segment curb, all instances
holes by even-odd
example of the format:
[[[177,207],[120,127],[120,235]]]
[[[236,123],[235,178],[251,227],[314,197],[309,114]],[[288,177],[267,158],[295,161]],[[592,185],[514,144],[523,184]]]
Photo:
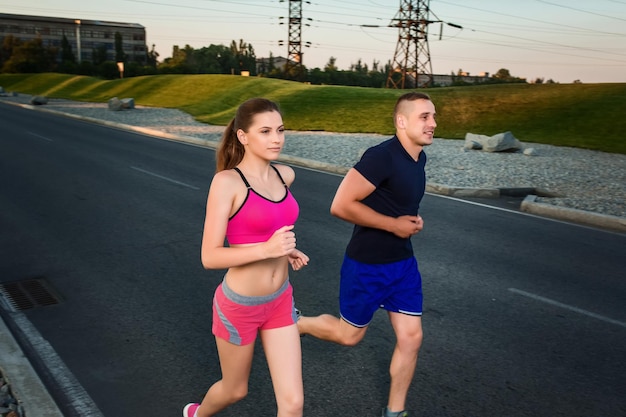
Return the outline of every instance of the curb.
[[[576,209],[560,207],[548,204],[537,202],[537,195],[527,195],[521,204],[521,210],[528,213],[551,218],[610,230],[623,233],[626,233],[626,218],[616,216],[599,214]]]
[[[467,197],[490,198],[500,198],[500,190],[496,188],[485,188],[463,187],[452,187],[447,185],[435,183],[426,183],[426,191],[436,194],[454,197]]]
[[[6,324],[4,318],[0,316],[0,342],[1,362],[0,369],[16,400],[18,405],[22,408],[26,417],[63,417],[63,415],[41,380],[35,371],[32,365],[15,339]]]
[[[431,193],[453,197],[464,198],[470,197],[477,198],[498,198],[504,195],[511,196],[525,196],[520,206],[520,211],[539,216],[602,229],[622,233],[626,233],[626,218],[615,216],[590,212],[582,210],[557,206],[536,201],[539,196],[548,197],[553,197],[557,195],[548,191],[531,188],[474,188],[452,187],[446,185],[433,183],[428,183],[426,187],[426,191]]]

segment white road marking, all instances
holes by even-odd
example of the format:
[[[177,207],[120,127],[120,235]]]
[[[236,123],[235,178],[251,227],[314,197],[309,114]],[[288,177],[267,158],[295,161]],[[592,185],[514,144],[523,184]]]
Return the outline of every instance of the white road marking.
[[[195,190],[199,190],[199,188],[192,185],[187,184],[167,177],[136,167],[132,166],[130,168],[135,170],[167,181],[175,184],[190,188]]]
[[[509,288],[508,291],[530,298],[558,307],[565,309],[597,319],[605,322],[623,327],[626,327],[626,323],[616,320],[582,309],[572,306],[544,297],[517,289],[513,288]]]
[[[43,139],[50,142],[53,142],[53,139],[47,137],[31,132],[26,132],[31,135],[32,135],[41,139]]]

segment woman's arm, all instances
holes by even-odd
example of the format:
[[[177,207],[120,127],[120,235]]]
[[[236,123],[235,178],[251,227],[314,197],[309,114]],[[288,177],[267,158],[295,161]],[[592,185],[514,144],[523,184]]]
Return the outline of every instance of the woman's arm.
[[[232,267],[245,265],[257,261],[273,258],[278,258],[290,254],[295,247],[295,235],[292,230],[294,225],[283,227],[276,231],[268,241],[257,245],[230,247],[225,244],[225,236],[229,217],[237,200],[238,193],[242,193],[242,185],[238,175],[230,171],[221,171],[215,175],[211,184],[207,200],[206,211],[201,252],[201,260],[205,269],[224,269]]]

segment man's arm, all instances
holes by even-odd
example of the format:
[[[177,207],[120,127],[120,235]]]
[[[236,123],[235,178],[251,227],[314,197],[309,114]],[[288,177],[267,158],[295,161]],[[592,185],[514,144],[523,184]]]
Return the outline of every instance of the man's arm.
[[[361,202],[377,188],[360,174],[356,169],[352,168],[348,172],[339,186],[331,205],[330,211],[332,215],[348,222],[362,226],[385,230],[403,238],[407,238],[421,230],[423,224],[419,216],[401,216],[396,218],[379,213]]]

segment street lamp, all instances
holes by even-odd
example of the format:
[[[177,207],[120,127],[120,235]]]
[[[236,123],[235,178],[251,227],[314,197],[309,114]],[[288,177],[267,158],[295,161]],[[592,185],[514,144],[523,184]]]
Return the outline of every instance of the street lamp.
[[[80,18],[75,20],[76,28],[76,41],[77,47],[78,63],[80,64],[82,60],[81,40],[80,35],[80,30],[81,22]]]

